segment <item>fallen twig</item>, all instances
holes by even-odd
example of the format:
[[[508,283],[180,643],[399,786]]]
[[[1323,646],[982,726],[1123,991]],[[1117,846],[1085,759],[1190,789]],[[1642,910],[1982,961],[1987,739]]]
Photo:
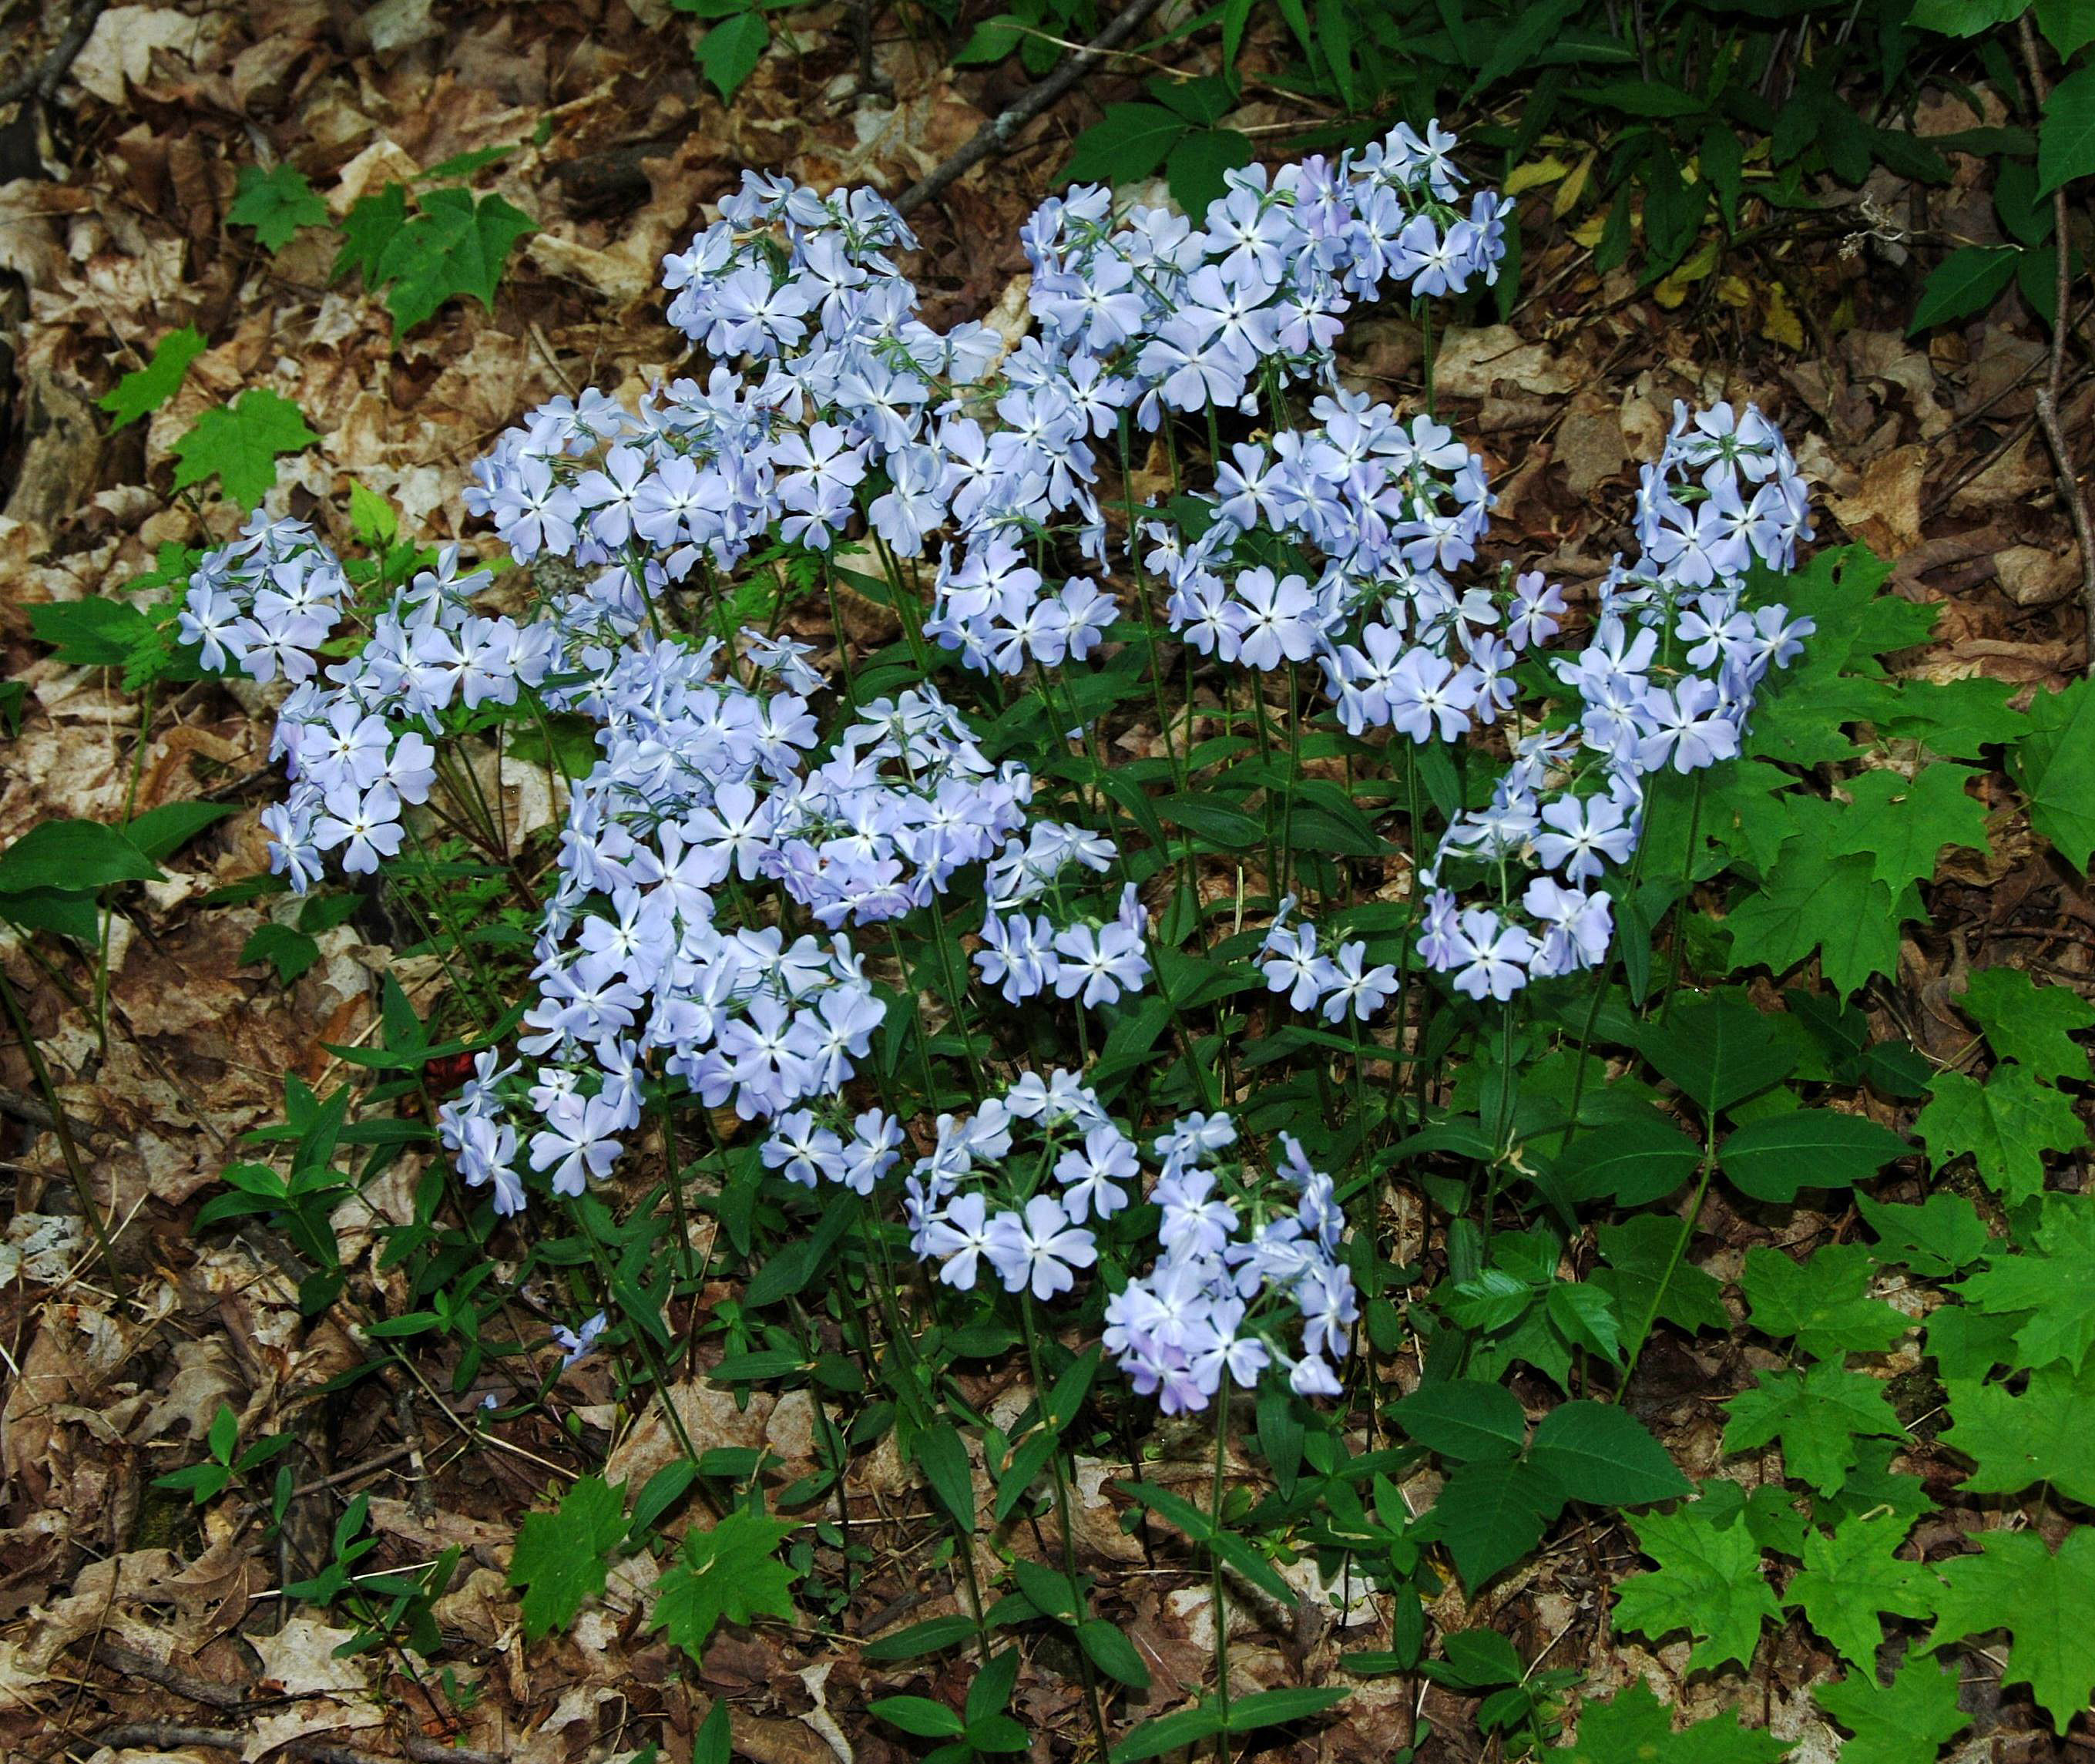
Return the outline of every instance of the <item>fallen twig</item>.
[[[91,1736],[98,1745],[111,1749],[201,1747],[238,1753],[243,1751],[253,1736],[234,1729],[194,1727],[173,1723],[136,1722],[107,1727]],[[277,1748],[283,1757],[309,1761],[309,1764],[398,1764],[398,1760],[356,1748],[294,1737]],[[457,1747],[413,1735],[402,1739],[406,1757],[420,1764],[503,1764],[494,1753]]]
[[[0,106],[11,104],[33,94],[47,101],[85,45],[107,0],[77,0],[63,33],[41,65],[24,70],[0,88]]]
[[[1056,69],[982,127],[967,142],[904,193],[895,206],[905,215],[933,198],[976,163],[1007,148],[1015,135],[1122,45],[1157,10],[1162,0],[1131,0],[1092,41],[1068,57]]]

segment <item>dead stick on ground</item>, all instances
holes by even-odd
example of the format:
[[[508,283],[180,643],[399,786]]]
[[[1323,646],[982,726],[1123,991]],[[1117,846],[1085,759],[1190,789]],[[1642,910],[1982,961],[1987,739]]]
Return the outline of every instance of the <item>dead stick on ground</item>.
[[[254,1736],[237,1730],[188,1726],[173,1723],[133,1722],[104,1729],[92,1736],[96,1744],[113,1749],[153,1747],[162,1749],[194,1747],[241,1752],[250,1744]],[[281,1744],[285,1757],[309,1761],[309,1764],[398,1764],[398,1760],[353,1747],[295,1737]],[[407,1758],[429,1764],[504,1764],[496,1754],[446,1744],[412,1734],[403,1740]]]
[[[77,0],[63,33],[42,64],[22,72],[0,89],[0,107],[33,94],[48,101],[89,39],[107,0]]]
[[[1088,45],[1069,56],[1056,70],[982,128],[966,143],[905,192],[895,205],[904,216],[931,199],[976,163],[1008,148],[1015,135],[1130,38],[1160,7],[1162,0],[1131,0]]]
[[[2035,394],[2035,412],[2052,455],[2078,542],[2082,564],[2081,603],[2087,621],[2084,669],[2095,676],[2095,527],[2077,475],[2073,454],[2062,424],[2058,407],[2064,373],[2065,345],[2070,319],[2070,219],[2066,188],[2062,185],[2054,192],[2056,281],[2049,372],[2046,382]],[[2026,11],[2019,20],[2020,45],[2040,119],[2050,94],[2030,15]]]

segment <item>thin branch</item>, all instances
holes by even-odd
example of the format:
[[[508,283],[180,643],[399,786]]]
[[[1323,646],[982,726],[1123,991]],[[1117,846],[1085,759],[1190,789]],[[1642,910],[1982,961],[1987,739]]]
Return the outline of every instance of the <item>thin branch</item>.
[[[2048,377],[2035,395],[2035,416],[2049,446],[2075,531],[2082,562],[2081,603],[2086,621],[2084,669],[2095,676],[2095,529],[2059,413],[2070,309],[2070,218],[2066,188],[2062,183],[2053,194],[2054,213],[2055,295]],[[2030,15],[2026,11],[2019,22],[2020,46],[2040,119],[2050,94]]]
[[[0,89],[0,107],[9,105],[33,94],[47,102],[89,38],[107,0],[76,0],[65,31],[45,60],[37,67],[22,71]]]
[[[979,129],[971,139],[906,191],[895,205],[905,216],[939,194],[978,163],[1006,150],[1017,133],[1109,56],[1156,11],[1162,0],[1130,0],[1091,42],[1069,56],[1053,72]]]

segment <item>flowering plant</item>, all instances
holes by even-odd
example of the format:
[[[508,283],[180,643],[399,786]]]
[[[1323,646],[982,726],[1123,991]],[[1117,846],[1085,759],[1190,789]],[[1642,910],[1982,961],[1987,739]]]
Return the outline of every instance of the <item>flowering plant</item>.
[[[629,409],[596,392],[540,407],[478,464],[467,506],[490,523],[515,573],[468,568],[455,547],[404,581],[352,584],[311,529],[261,516],[195,572],[181,625],[209,667],[285,685],[275,740],[291,790],[267,815],[275,868],[300,892],[329,871],[382,878],[403,850],[487,821],[470,753],[490,728],[586,727],[594,758],[572,777],[548,887],[530,890],[529,995],[438,1115],[443,1145],[497,1222],[611,1182],[658,1118],[680,1209],[679,1122],[706,1135],[720,1213],[764,1175],[863,1230],[869,1269],[899,1243],[921,1264],[917,1287],[883,1276],[882,1302],[899,1343],[947,1301],[1014,1306],[1044,1382],[1036,1307],[1053,1306],[1048,1352],[1087,1334],[1166,1414],[1217,1407],[1220,1454],[1230,1390],[1332,1398],[1362,1326],[1361,1274],[1386,1278],[1370,1196],[1404,1148],[1450,1112],[1431,1070],[1459,1036],[1509,1043],[1531,994],[1539,1019],[1583,985],[1597,1005],[1637,891],[1655,798],[1738,754],[1760,690],[1812,634],[1766,592],[1810,534],[1804,489],[1781,434],[1753,408],[1681,411],[1636,499],[1635,543],[1581,608],[1540,573],[1481,564],[1492,500],[1487,464],[1428,412],[1407,416],[1343,385],[1336,354],[1348,314],[1384,297],[1429,303],[1496,279],[1508,204],[1465,187],[1438,127],[1332,159],[1240,172],[1200,221],[1087,189],[1042,204],[1022,235],[1031,270],[1025,334],[926,325],[898,259],[915,241],[885,200],[750,176],[665,273],[671,317],[707,360]],[[1479,1119],[1487,1239],[1504,1170],[1549,1183],[1547,1156],[1515,1144],[1515,1062],[1503,1059]],[[848,595],[892,614],[895,642],[855,659],[838,608]],[[827,599],[833,656],[784,629],[795,586]],[[1108,760],[1145,698],[1156,713],[1146,759]],[[603,1315],[561,1337],[573,1360],[607,1330]],[[1294,1110],[1275,1066],[1332,1108]]]

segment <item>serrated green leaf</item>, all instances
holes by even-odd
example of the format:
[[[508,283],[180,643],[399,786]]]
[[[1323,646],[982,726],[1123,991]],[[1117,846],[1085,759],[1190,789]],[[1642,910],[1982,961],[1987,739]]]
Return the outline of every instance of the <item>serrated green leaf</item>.
[[[1191,130],[1187,120],[1161,106],[1148,103],[1109,103],[1104,107],[1101,120],[1078,135],[1065,174],[1071,181],[1124,184],[1149,176],[1162,165],[1172,146]]]
[[[1449,1474],[1429,1514],[1434,1527],[1446,1544],[1465,1585],[1473,1593],[1493,1575],[1521,1559],[1539,1544],[1549,1522],[1561,1510],[1566,1494],[1551,1474],[1540,1465],[1514,1460],[1483,1459],[1459,1466]]]
[[[527,1513],[520,1527],[508,1573],[509,1584],[522,1589],[523,1631],[528,1641],[570,1626],[586,1601],[602,1594],[608,1579],[608,1556],[625,1535],[622,1487],[608,1486],[600,1476],[583,1477],[564,1492],[555,1513]]]
[[[1961,1487],[1978,1493],[2014,1494],[2041,1481],[2082,1504],[2095,1504],[2095,1365],[2076,1371],[2057,1362],[2033,1371],[2023,1393],[2013,1396],[2000,1384],[1952,1383],[1949,1387],[1952,1423],[1942,1442],[1972,1460],[1977,1468]]]
[[[1810,1626],[1853,1666],[1871,1670],[1884,1639],[1880,1612],[1913,1618],[1928,1616],[1934,1610],[1935,1578],[1923,1565],[1900,1558],[1895,1553],[1910,1529],[1910,1521],[1894,1513],[1845,1518],[1831,1534],[1814,1528],[1804,1540],[1801,1570],[1790,1582],[1785,1601],[1801,1605]]]
[[[174,443],[172,451],[177,462],[173,486],[179,490],[217,475],[227,495],[246,507],[256,507],[276,481],[277,456],[298,451],[320,438],[307,425],[295,404],[265,388],[251,388],[231,405],[205,410],[189,432]]]
[[[1745,1255],[1741,1281],[1753,1326],[1778,1339],[1794,1337],[1800,1349],[1815,1358],[1832,1358],[1852,1351],[1877,1352],[1891,1347],[1912,1327],[1911,1321],[1892,1306],[1867,1296],[1873,1259],[1866,1246],[1829,1244],[1801,1263],[1779,1249],[1756,1246]]]
[[[137,607],[124,600],[92,597],[30,608],[31,628],[37,641],[53,646],[54,660],[66,666],[131,669],[149,661],[157,653],[164,653],[165,640],[158,627]]]
[[[351,207],[340,226],[343,241],[330,272],[330,280],[338,281],[353,270],[360,274],[368,291],[376,294],[381,286],[380,268],[386,250],[407,222],[407,186],[398,182],[389,182],[377,191],[359,198]]]
[[[1858,1436],[1906,1437],[1881,1382],[1828,1361],[1801,1370],[1764,1370],[1757,1374],[1757,1385],[1731,1399],[1723,1444],[1727,1453],[1754,1450],[1779,1441],[1787,1473],[1827,1495],[1838,1492],[1858,1460]]]
[[[760,1615],[791,1620],[795,1614],[791,1596],[799,1574],[774,1559],[776,1548],[798,1527],[742,1507],[732,1510],[711,1530],[687,1533],[678,1563],[663,1575],[651,1625],[697,1662],[702,1662],[703,1647],[721,1621],[747,1625]]]
[[[430,189],[419,198],[419,212],[398,229],[384,247],[376,270],[379,281],[390,284],[385,302],[399,329],[404,333],[422,322],[455,295],[470,294],[491,312],[503,263],[517,241],[538,229],[531,218],[496,194],[477,198],[468,188]]]
[[[1718,1527],[1696,1502],[1670,1514],[1644,1514],[1627,1520],[1642,1552],[1659,1565],[1654,1571],[1627,1576],[1618,1583],[1615,1625],[1656,1640],[1683,1630],[1696,1639],[1689,1662],[1691,1670],[1749,1664],[1764,1619],[1780,1620],[1780,1608],[1764,1576],[1759,1546],[1745,1526]]]
[[[2090,41],[2095,41],[2095,0],[2035,0],[2034,11],[2040,29],[2064,63]]]
[[[2035,1369],[2062,1361],[2072,1368],[2083,1365],[2095,1342],[2095,1209],[2084,1196],[2047,1196],[2041,1223],[2031,1235],[2029,1252],[2018,1252],[2004,1248],[1987,1256],[1985,1266],[1952,1289],[1982,1313],[2017,1320],[2013,1338],[2022,1368]]]
[[[225,215],[229,224],[253,227],[259,243],[272,252],[281,250],[302,226],[322,224],[329,219],[326,204],[313,192],[305,176],[285,162],[268,169],[252,164],[242,167],[237,176],[235,199]]]
[[[1734,993],[1718,993],[1703,996],[1679,995],[1668,1017],[1644,1024],[1637,1033],[1636,1046],[1644,1059],[1706,1114],[1719,1113],[1780,1081],[1797,1065],[1797,1052],[1752,1004]]]
[[[1895,770],[1877,769],[1862,773],[1844,786],[1852,799],[1836,821],[1840,831],[1833,856],[1859,855],[1871,858],[1874,878],[1896,892],[1911,882],[1932,878],[1940,851],[1947,847],[1987,850],[1984,806],[1967,792],[1966,785],[1981,774],[1970,768],[1945,762],[1923,766],[1910,780]]]
[[[1903,1662],[1890,1687],[1879,1687],[1871,1665],[1845,1679],[1814,1686],[1812,1693],[1819,1707],[1853,1735],[1840,1750],[1840,1764],[1932,1764],[1942,1744],[1971,1724],[1958,1703],[1959,1675],[1957,1670],[1911,1655]]]
[[[2057,694],[2039,694],[2028,708],[2029,730],[2012,755],[2011,769],[2028,799],[2031,825],[2084,875],[2095,848],[2095,686],[2082,677]]]
[[[146,367],[125,373],[114,389],[98,400],[98,407],[111,415],[113,428],[120,428],[163,407],[179,388],[189,364],[208,346],[203,334],[192,326],[185,326],[159,338]]]
[[[1984,1253],[1993,1239],[1972,1202],[1964,1196],[1944,1192],[1932,1195],[1921,1205],[1884,1204],[1862,1194],[1854,1198],[1865,1219],[1880,1239],[1875,1252],[1879,1261],[1893,1261],[1927,1278],[1947,1278],[1961,1273]]]
[[[2035,1077],[2049,1081],[2089,1078],[2089,1052],[2072,1038],[2095,1026],[2095,1008],[2066,986],[2040,986],[2023,970],[1998,966],[1974,973],[1958,1004],[1980,1027],[1997,1057],[2016,1062]]]
[[[1909,338],[1939,324],[1967,319],[1988,308],[2013,277],[2020,252],[2014,246],[1967,246],[1954,250],[1927,276],[1906,332]]]
[[[2012,1643],[2001,1676],[2003,1684],[2027,1683],[2061,1737],[2087,1705],[2095,1683],[2095,1627],[2087,1618],[2095,1608],[2095,1527],[2080,1527],[2070,1531],[2055,1555],[2035,1531],[1988,1531],[1976,1536],[1981,1554],[1959,1557],[1937,1566],[1945,1586],[1938,1601],[1937,1620],[1925,1646],[1932,1652],[1953,1640],[1997,1630],[2010,1631]]]
[[[1872,859],[1862,856],[1833,857],[1804,838],[1786,842],[1771,874],[1758,890],[1733,906],[1722,922],[1731,934],[1732,967],[1760,965],[1779,976],[1817,953],[1825,977],[1844,997],[1855,992],[1873,976],[1892,972],[1898,956],[1899,900],[1892,890],[1875,878]]]
[[[2013,1205],[2042,1191],[2046,1152],[2078,1152],[2088,1143],[2088,1133],[2069,1096],[2039,1082],[2027,1069],[2010,1062],[1996,1066],[1984,1084],[1960,1072],[1944,1072],[1929,1082],[1931,1099],[1914,1123],[1938,1169],[1967,1154],[1972,1156],[1981,1178]]]
[[[1167,182],[1174,198],[1188,216],[1204,216],[1209,204],[1226,194],[1226,172],[1249,164],[1255,154],[1250,138],[1235,129],[1199,128],[1185,135],[1169,148],[1165,165]]]
[[[713,24],[695,48],[695,57],[700,75],[719,91],[724,102],[730,102],[759,65],[770,41],[769,27],[759,7],[753,5]]]
[[[1605,1199],[1626,1208],[1648,1204],[1674,1192],[1697,1171],[1702,1149],[1658,1112],[1646,1109],[1618,1120],[1610,1120],[1575,1137],[1553,1160],[1553,1172],[1570,1200],[1580,1204]]]
[[[2095,63],[2074,70],[2054,86],[2045,106],[2039,134],[2037,194],[2041,197],[2075,180],[2095,173]]]
[[[1614,1296],[1631,1345],[1656,1301],[1662,1301],[1657,1318],[1692,1332],[1705,1329],[1726,1330],[1731,1326],[1720,1283],[1703,1270],[1683,1259],[1661,1289],[1681,1229],[1679,1220],[1645,1213],[1617,1226],[1600,1226],[1596,1233],[1601,1252],[1609,1265],[1590,1277]]]
[[[1660,1704],[1647,1683],[1640,1678],[1606,1702],[1588,1701],[1582,1710],[1575,1740],[1538,1756],[1558,1759],[1564,1764],[1774,1764],[1791,1746],[1764,1731],[1743,1728],[1736,1711],[1693,1722],[1675,1732],[1670,1710]]]

